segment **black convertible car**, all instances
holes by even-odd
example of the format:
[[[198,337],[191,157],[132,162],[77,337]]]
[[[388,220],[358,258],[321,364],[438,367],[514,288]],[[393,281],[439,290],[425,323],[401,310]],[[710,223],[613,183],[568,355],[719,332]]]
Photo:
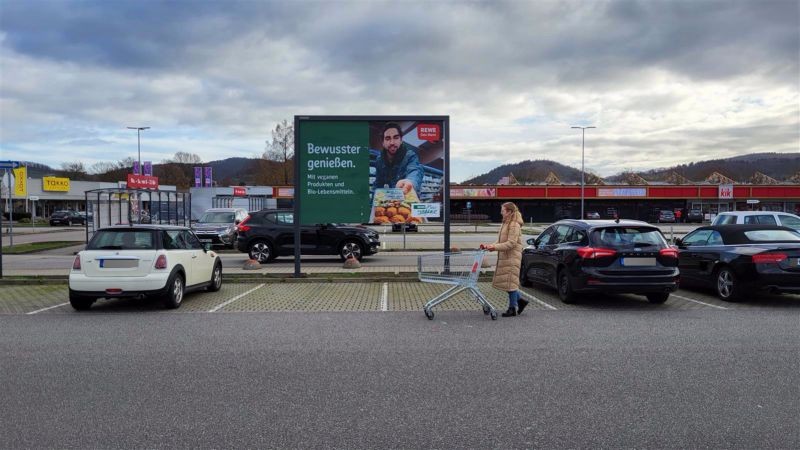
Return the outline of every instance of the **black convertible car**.
[[[720,299],[727,301],[739,301],[748,294],[763,291],[777,293],[800,293],[800,233],[790,228],[773,225],[752,224],[754,225],[727,225],[707,226],[698,228],[681,239],[676,240],[679,250],[679,267],[681,275],[681,285],[693,285],[713,288]]]

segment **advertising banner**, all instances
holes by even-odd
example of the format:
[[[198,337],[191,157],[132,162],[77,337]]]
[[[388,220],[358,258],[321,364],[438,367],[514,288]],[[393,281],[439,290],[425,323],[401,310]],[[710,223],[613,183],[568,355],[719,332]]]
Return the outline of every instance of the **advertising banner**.
[[[54,177],[43,177],[42,180],[43,185],[42,188],[43,191],[65,192],[69,192],[70,188],[70,178]]]
[[[132,173],[138,175],[142,174],[141,173],[140,169],[141,169],[140,165],[138,161],[134,161],[133,164],[133,168]]]
[[[152,163],[151,161],[144,161],[143,164],[143,175],[148,176],[153,176],[153,172]]]
[[[212,187],[213,178],[212,177],[212,167],[205,167],[204,170],[205,187]]]
[[[236,197],[244,197],[247,195],[246,190],[246,188],[242,186],[234,186],[233,189],[233,196]]]
[[[13,168],[13,172],[15,181],[14,186],[14,195],[16,196],[23,197],[27,196],[27,170],[25,166],[14,169]]]
[[[412,217],[429,218],[437,218],[441,216],[441,203],[417,203],[411,205],[411,213]]]
[[[142,175],[128,174],[127,177],[127,187],[131,189],[158,189],[158,177],[146,176]]]
[[[496,197],[497,193],[497,189],[493,188],[450,188],[450,197],[459,197],[482,198],[491,198]]]
[[[597,197],[644,197],[647,195],[646,188],[597,188]]]
[[[202,187],[202,167],[194,167],[194,187]]]
[[[326,117],[302,119],[298,121],[296,152],[299,173],[297,184],[300,190],[301,224],[332,223],[386,223],[421,222],[424,218],[411,216],[411,204],[442,201],[442,189],[444,185],[444,135],[445,121],[440,117],[432,119],[407,117],[355,118]]]

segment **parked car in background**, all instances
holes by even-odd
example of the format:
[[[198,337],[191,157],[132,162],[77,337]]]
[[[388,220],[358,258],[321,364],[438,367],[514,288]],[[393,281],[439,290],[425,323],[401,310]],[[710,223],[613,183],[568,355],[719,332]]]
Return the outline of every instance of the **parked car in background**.
[[[294,256],[294,222],[292,210],[262,210],[257,212],[253,212],[238,225],[237,249],[241,252],[248,253],[251,259],[264,263],[281,256]],[[319,224],[315,225],[301,225],[301,255],[339,255],[342,260],[352,257],[360,260],[364,257],[378,252],[380,242],[378,232],[366,227],[337,224]]]
[[[87,221],[92,221],[93,219],[93,215],[92,213],[88,213],[84,211],[81,211],[77,213],[84,219],[84,223]]]
[[[246,218],[248,214],[246,210],[241,208],[212,208],[205,211],[198,221],[192,224],[192,228],[198,237],[203,242],[209,242],[213,245],[222,245],[231,248],[235,248],[238,235],[238,225]]]
[[[601,217],[599,213],[595,211],[587,211],[586,214],[586,219],[601,219]]]
[[[584,292],[629,293],[645,295],[651,303],[664,303],[677,288],[679,272],[677,266],[677,251],[669,245],[659,229],[644,222],[631,220],[562,220],[545,229],[536,239],[529,239],[523,253],[520,280],[525,287],[535,282],[556,288],[562,301],[566,303],[574,302],[578,294]]]
[[[710,225],[745,224],[762,224],[786,226],[794,229],[800,231],[800,217],[791,213],[764,211],[736,211],[732,212],[724,212],[717,215]]]
[[[153,296],[160,297],[167,308],[176,308],[181,305],[185,292],[202,289],[219,291],[222,281],[222,264],[218,255],[203,245],[190,229],[183,227],[156,225],[133,225],[102,228],[95,233],[85,249],[75,257],[69,276],[69,301],[75,310],[88,310],[97,299]]]
[[[67,225],[69,226],[79,224],[81,225],[86,223],[86,218],[78,213],[77,211],[69,210],[61,210],[53,212],[49,219],[49,223],[51,226],[60,225]]]
[[[704,216],[702,211],[698,209],[690,209],[692,210],[687,210],[685,220],[686,223],[703,223],[704,219]]]
[[[659,209],[657,210],[653,210],[650,215],[649,220],[650,223],[675,223],[676,219],[673,211],[664,209]]]
[[[681,274],[681,285],[690,285],[713,288],[720,299],[727,301],[738,301],[749,293],[763,291],[777,293],[800,293],[800,233],[789,227],[755,224],[745,225],[733,224],[700,227],[675,242],[679,250],[679,267]]]

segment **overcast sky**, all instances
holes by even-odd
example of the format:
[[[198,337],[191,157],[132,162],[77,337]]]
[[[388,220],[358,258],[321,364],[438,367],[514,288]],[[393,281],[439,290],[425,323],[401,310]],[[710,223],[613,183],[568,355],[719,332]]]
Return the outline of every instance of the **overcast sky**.
[[[796,0],[708,1],[388,1],[79,1],[2,0],[0,10],[0,159],[29,160],[60,167],[63,162],[117,161],[137,154],[136,132],[126,126],[151,126],[142,133],[142,160],[162,161],[178,151],[197,153],[204,161],[260,155],[277,122],[297,115],[450,115],[452,181],[460,181],[503,164],[529,159],[550,159],[580,168],[581,134],[569,126],[597,126],[586,132],[586,169],[602,176],[693,161],[761,152],[800,152],[800,3]]]

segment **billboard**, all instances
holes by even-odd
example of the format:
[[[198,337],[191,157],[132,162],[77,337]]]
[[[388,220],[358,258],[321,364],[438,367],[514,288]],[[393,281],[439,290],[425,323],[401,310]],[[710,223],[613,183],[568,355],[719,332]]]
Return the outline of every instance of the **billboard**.
[[[323,117],[295,117],[296,133],[295,151],[298,163],[296,185],[299,190],[301,224],[332,223],[384,223],[419,222],[430,219],[412,214],[412,205],[418,203],[434,203],[443,201],[444,174],[447,143],[445,138],[449,120],[448,116],[356,117],[327,116]]]

